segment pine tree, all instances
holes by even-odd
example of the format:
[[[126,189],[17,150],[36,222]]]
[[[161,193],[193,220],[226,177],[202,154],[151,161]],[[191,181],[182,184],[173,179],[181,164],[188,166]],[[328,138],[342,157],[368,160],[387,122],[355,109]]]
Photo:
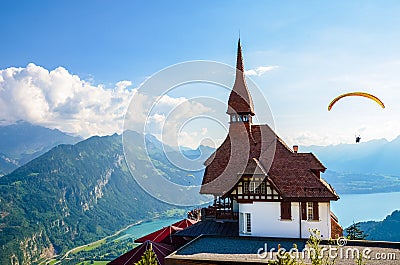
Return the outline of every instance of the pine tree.
[[[361,240],[365,239],[368,235],[365,234],[363,230],[360,229],[360,224],[359,222],[357,223],[353,223],[352,225],[345,229],[346,235],[347,233],[347,238],[351,240]]]
[[[134,264],[136,265],[159,265],[157,259],[156,255],[152,249],[152,245],[150,242],[149,247],[149,249],[145,251],[140,261]]]

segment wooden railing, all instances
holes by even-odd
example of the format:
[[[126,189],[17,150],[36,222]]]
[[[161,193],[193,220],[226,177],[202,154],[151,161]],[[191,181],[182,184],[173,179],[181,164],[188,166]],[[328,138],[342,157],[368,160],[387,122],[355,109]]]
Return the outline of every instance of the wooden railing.
[[[221,219],[238,220],[238,214],[237,212],[233,212],[232,209],[226,208],[219,208],[213,205],[207,208],[203,208],[203,211],[202,216],[203,216],[207,219]]]

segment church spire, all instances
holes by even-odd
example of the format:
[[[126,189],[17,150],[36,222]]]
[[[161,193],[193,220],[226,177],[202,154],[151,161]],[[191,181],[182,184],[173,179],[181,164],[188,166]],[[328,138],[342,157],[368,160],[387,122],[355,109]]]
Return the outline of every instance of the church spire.
[[[240,36],[238,40],[238,45],[237,58],[236,69],[241,71],[244,75],[244,69],[242,53],[241,45],[240,40]]]
[[[244,115],[249,115],[254,116],[254,108],[252,99],[246,84],[244,72],[244,67],[242,53],[240,38],[239,37],[238,44],[237,56],[236,71],[236,76],[234,85],[228,101],[228,109],[227,113],[232,116],[237,114]]]

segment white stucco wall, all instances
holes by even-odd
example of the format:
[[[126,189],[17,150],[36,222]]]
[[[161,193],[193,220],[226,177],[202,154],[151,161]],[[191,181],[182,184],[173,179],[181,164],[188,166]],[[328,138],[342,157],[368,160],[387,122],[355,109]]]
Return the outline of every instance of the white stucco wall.
[[[330,203],[328,202],[320,202],[319,205],[319,220],[321,221],[310,221],[302,220],[302,232],[303,238],[307,238],[310,236],[309,229],[312,229],[317,228],[321,233],[322,238],[325,239],[329,239],[331,236],[331,229],[330,208]],[[297,206],[298,208],[298,203]]]
[[[251,204],[239,204],[239,213],[251,213],[251,222],[252,230],[251,234],[240,234],[243,236],[256,236],[273,237],[296,238],[300,238],[300,226],[299,221],[301,218],[299,211],[300,211],[299,202],[291,202],[291,210],[292,220],[281,220],[280,215],[280,202],[255,202]],[[321,236],[325,239],[330,239],[330,206],[329,202],[319,202],[319,221],[313,221],[301,220],[301,237],[306,238],[310,237],[309,228],[316,228],[321,231]]]

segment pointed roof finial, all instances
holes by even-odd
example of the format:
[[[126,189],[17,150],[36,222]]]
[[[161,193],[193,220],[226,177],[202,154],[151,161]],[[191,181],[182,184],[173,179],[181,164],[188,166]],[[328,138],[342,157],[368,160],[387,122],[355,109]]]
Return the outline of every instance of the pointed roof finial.
[[[243,59],[242,54],[242,50],[241,45],[240,38],[239,36],[238,42],[237,59],[236,68],[242,72],[243,74],[244,70]]]
[[[247,87],[244,74],[244,67],[242,53],[240,38],[239,36],[238,43],[237,53],[236,72],[236,77],[234,85],[228,101],[228,109],[227,113],[230,114],[239,113],[239,114],[243,113],[247,113],[253,115],[254,115],[254,108],[252,99]]]

